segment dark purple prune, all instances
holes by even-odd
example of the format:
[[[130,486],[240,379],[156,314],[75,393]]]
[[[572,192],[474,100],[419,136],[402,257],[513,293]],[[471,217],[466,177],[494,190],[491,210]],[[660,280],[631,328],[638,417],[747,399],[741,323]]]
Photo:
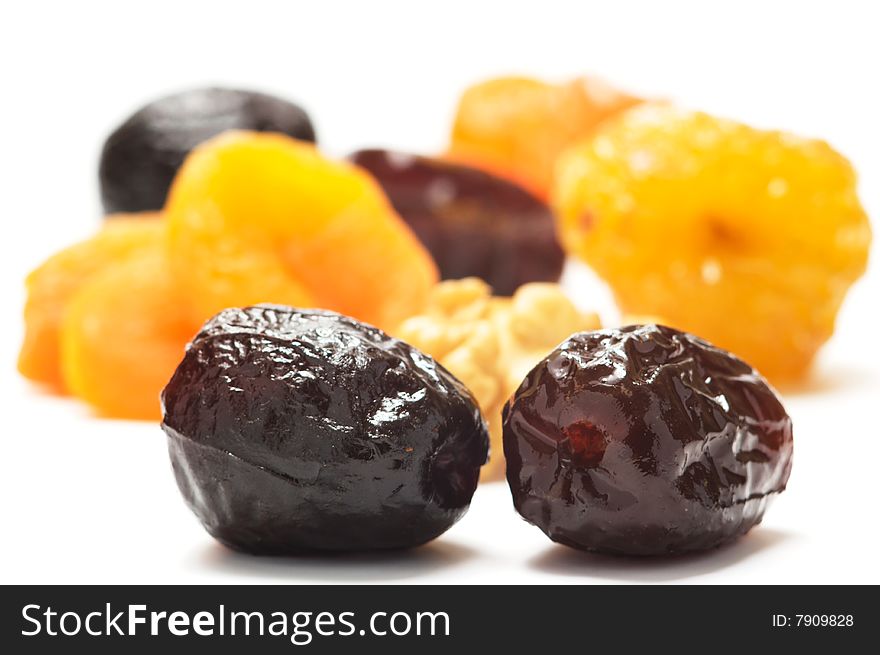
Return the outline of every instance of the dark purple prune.
[[[792,462],[792,423],[774,391],[758,373],[742,360],[692,335],[663,326],[647,325],[573,334],[530,372],[503,410],[503,441],[508,481],[517,511],[528,521],[541,528],[552,540],[575,548],[620,555],[662,555],[712,548],[735,538],[759,523],[772,496],[784,490]]]
[[[202,142],[225,131],[234,129],[283,133],[300,140],[315,142],[315,130],[306,112],[296,104],[267,94],[224,88],[198,88],[167,96],[145,105],[118,127],[105,141],[99,163],[99,179],[102,202],[106,214],[127,213],[162,209],[174,176],[189,152]]]
[[[546,204],[521,187],[478,169],[435,159],[381,150],[363,150],[352,155],[351,160],[371,173],[382,187],[395,209],[410,226],[436,260],[442,279],[456,279],[475,276],[487,281],[496,295],[508,296],[526,282],[559,280],[564,262],[564,253],[557,239],[554,216]]]
[[[164,421],[174,473],[185,500],[210,534],[232,548],[257,553],[292,553],[310,550],[368,550],[417,546],[442,534],[466,512],[477,484],[480,467],[487,460],[488,436],[484,422],[470,391],[429,356],[371,326],[331,312],[261,305],[242,309],[227,309],[208,321],[188,347],[185,357],[162,394]]]

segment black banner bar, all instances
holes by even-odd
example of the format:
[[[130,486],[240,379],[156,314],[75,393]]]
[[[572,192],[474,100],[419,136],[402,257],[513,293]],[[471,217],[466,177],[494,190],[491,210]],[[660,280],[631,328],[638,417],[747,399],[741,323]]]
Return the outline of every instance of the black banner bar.
[[[285,653],[301,651],[335,653],[381,648],[383,653],[439,653],[460,646],[502,653],[570,653],[573,646],[582,645],[582,651],[614,647],[623,652],[648,644],[680,652],[710,653],[716,645],[765,652],[767,648],[799,645],[853,647],[878,634],[877,605],[872,587],[536,586],[468,587],[456,586],[256,586],[158,587],[5,587],[2,602],[2,642],[6,652],[62,653],[74,648],[88,648],[89,654],[118,653],[135,646],[187,649],[220,646],[224,641],[252,652]]]

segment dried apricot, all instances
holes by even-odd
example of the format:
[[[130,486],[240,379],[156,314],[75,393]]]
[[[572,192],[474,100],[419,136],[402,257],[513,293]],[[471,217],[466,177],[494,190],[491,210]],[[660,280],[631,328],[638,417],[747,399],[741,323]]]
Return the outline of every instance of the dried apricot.
[[[162,222],[152,219],[152,215],[145,214],[140,216],[120,215],[105,224],[94,237],[69,247],[52,256],[28,275],[26,280],[27,296],[24,312],[25,334],[18,358],[18,368],[22,375],[60,391],[64,388],[59,361],[60,324],[73,294],[96,274],[115,263],[126,259],[134,253],[159,242],[163,234]]]
[[[637,98],[617,90],[597,78],[582,77],[563,84],[552,84],[524,77],[505,77],[485,81],[467,89],[460,99],[452,131],[448,154],[451,159],[484,168],[518,182],[540,197],[546,198],[550,191],[556,159],[566,147],[590,134],[601,121],[641,101]]]
[[[554,199],[566,248],[587,260],[610,285],[624,314],[658,316],[667,324],[699,335],[739,355],[777,382],[802,376],[821,345],[831,336],[838,310],[850,285],[865,271],[871,235],[868,219],[856,195],[856,176],[849,162],[824,142],[773,131],[762,131],[728,120],[664,105],[643,105],[610,122],[592,138],[570,150],[560,161]]]
[[[391,325],[420,309],[437,278],[436,266],[427,251],[393,209],[373,178],[353,164],[326,159],[312,146],[278,134],[229,132],[197,148],[187,159],[173,185],[166,208],[172,267],[194,301],[195,317],[200,321],[227,307],[269,302],[294,306],[330,309],[382,327]]]
[[[183,355],[187,341],[199,330],[184,309],[187,301],[170,272],[164,245],[145,249],[136,255],[106,268],[87,281],[74,295],[65,314],[61,334],[62,367],[66,384],[72,393],[89,403],[100,414],[112,417],[143,419],[161,418],[159,396]]]

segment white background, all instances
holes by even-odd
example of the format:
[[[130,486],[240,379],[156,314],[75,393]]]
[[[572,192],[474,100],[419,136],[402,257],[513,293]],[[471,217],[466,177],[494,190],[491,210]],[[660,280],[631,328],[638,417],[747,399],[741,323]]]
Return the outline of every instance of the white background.
[[[4,218],[0,280],[5,317],[0,326],[0,395],[3,405],[0,582],[498,582],[596,583],[601,582],[880,582],[877,552],[880,371],[877,336],[880,277],[877,264],[850,295],[834,339],[823,352],[813,379],[784,399],[795,421],[795,465],[789,488],[770,509],[763,525],[731,547],[702,555],[663,561],[632,561],[584,555],[553,544],[514,514],[504,483],[479,488],[469,515],[435,543],[408,553],[335,558],[265,559],[233,554],[213,543],[182,503],[171,475],[162,434],[156,425],[99,420],[74,401],[45,396],[18,378],[13,365],[21,333],[22,280],[26,272],[55,250],[90,234],[100,222],[96,177],[97,152],[106,133],[138,105],[168,91],[209,83],[255,87],[300,101],[313,114],[325,150],[340,155],[360,146],[383,145],[430,152],[443,147],[457,94],[467,83],[496,74],[523,73],[558,79],[593,71],[639,93],[662,96],[752,122],[825,138],[852,159],[861,173],[861,196],[871,214],[880,216],[880,139],[876,68],[880,55],[871,3],[737,2],[574,3],[542,2],[347,3],[165,2],[28,2],[0,14],[0,59],[3,77],[0,209]],[[579,302],[601,305],[602,294],[586,284],[576,287]]]

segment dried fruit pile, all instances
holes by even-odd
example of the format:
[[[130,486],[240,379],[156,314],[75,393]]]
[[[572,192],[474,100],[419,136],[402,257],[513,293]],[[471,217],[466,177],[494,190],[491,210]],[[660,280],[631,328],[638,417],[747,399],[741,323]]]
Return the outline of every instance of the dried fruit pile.
[[[156,211],[114,217],[92,238],[53,256],[27,278],[26,332],[18,363],[23,376],[81,398],[104,416],[157,419],[163,386],[164,427],[181,493],[209,532],[225,544],[252,552],[394,548],[421,544],[441,534],[467,510],[491,441],[495,451],[483,478],[499,477],[504,462],[516,509],[555,540],[582,549],[630,555],[666,554],[713,547],[744,533],[761,520],[770,497],[784,489],[791,468],[792,422],[762,374],[777,382],[801,378],[830,334],[847,290],[864,271],[872,236],[850,164],[826,144],[639,99],[588,77],[557,85],[526,78],[497,78],[469,88],[460,99],[448,151],[438,158],[367,149],[340,163],[316,150],[313,123],[300,107],[272,96],[226,89],[200,89],[152,102],[127,120],[106,142],[100,165],[101,194],[107,211]],[[598,317],[578,310],[557,284],[566,252],[584,259],[611,287],[624,316],[652,316],[664,323],[598,331]]]

